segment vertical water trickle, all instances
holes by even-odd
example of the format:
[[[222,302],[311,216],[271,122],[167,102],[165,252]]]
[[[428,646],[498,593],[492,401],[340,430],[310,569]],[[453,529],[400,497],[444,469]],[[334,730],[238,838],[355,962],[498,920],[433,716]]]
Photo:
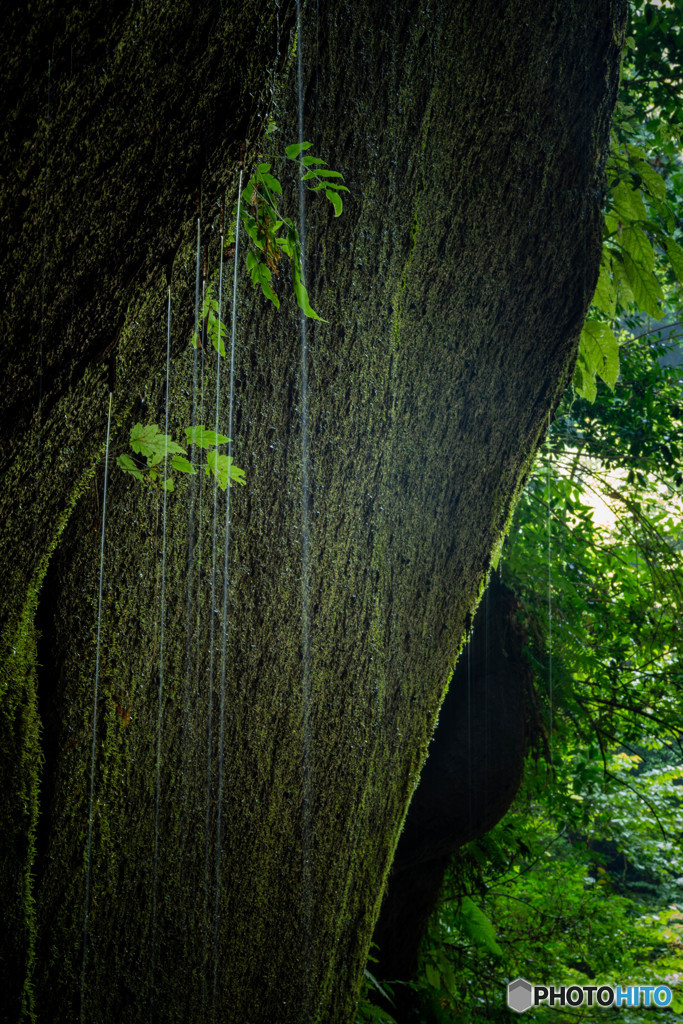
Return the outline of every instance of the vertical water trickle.
[[[186,601],[186,629],[184,686],[185,690],[183,721],[183,752],[184,802],[187,795],[187,756],[188,734],[191,700],[192,637],[193,627],[192,611],[193,591],[195,501],[196,492],[195,474],[189,476],[188,525],[188,537],[186,571],[187,578]],[[190,420],[192,429],[196,424],[196,394],[197,390],[199,331],[200,317],[199,313],[201,236],[201,199],[198,197],[195,296],[194,338],[195,342],[193,358],[193,383]],[[195,469],[196,445],[190,445],[190,462]],[[199,703],[195,693],[195,709]]]
[[[212,559],[211,578],[209,662],[206,760],[205,848],[204,853],[204,891],[202,924],[204,935],[202,970],[202,1015],[206,1016],[208,956],[208,915],[210,880],[210,833],[211,753],[213,729],[213,696],[215,661],[216,577],[218,501],[218,476],[213,481]],[[224,244],[224,198],[221,202],[220,236],[218,312],[219,326],[219,337],[222,337],[223,310],[222,301]],[[214,425],[215,433],[219,432],[220,389],[221,379],[221,347],[219,342],[217,361],[215,409]]]
[[[81,1024],[85,1022],[85,989],[89,926],[89,912],[94,795],[97,724],[97,715],[100,657],[102,604],[104,569],[104,546],[105,536],[109,446],[111,419],[112,393],[110,389],[109,396],[105,453],[105,464],[102,509],[102,522],[100,552],[100,564],[96,644],[95,675],[94,683],[90,781],[87,848],[86,855],[86,873],[81,982],[81,996],[80,1014]]]
[[[302,489],[301,512],[302,563],[301,582],[302,620],[302,840],[303,925],[306,942],[310,941],[312,908],[311,900],[310,837],[310,813],[311,791],[310,763],[310,572],[309,493],[308,381],[307,317],[301,309],[300,314],[301,346],[301,387]],[[298,103],[298,141],[301,146],[304,142],[303,119],[303,84],[301,0],[297,0],[297,81]],[[302,150],[299,156],[300,163],[299,182],[299,234],[301,246],[301,282],[306,286],[305,192],[303,180],[304,168]]]
[[[551,563],[552,549],[551,514],[551,457],[550,434],[550,414],[548,420],[546,480],[547,492],[547,530],[548,590],[548,677],[549,699],[549,746],[551,773],[553,768],[553,668],[552,659],[553,655],[552,644],[552,595],[551,591],[552,579],[552,567]]]
[[[223,597],[222,647],[219,728],[219,745],[215,873],[214,952],[212,993],[213,1015],[214,1021],[216,1016],[216,1007],[220,911],[221,865],[222,841],[222,799],[224,764],[225,718],[225,692],[227,657],[227,620],[229,581],[229,558],[231,491],[231,479],[228,471],[226,496],[225,536]],[[242,182],[242,172],[240,171],[238,187],[237,219],[235,229],[235,243],[231,321],[231,343],[228,430],[228,459],[232,459],[232,444],[234,393],[234,369],[236,334],[237,278]]]
[[[47,235],[47,212],[48,190],[49,153],[50,110],[51,92],[51,60],[48,60],[48,69],[47,111],[46,124],[45,149],[45,177],[43,201],[43,240],[42,263],[41,310],[41,319],[39,365],[39,387],[38,410],[38,422],[40,427],[42,409],[43,377],[44,363],[44,317],[45,303],[47,247],[46,243]]]
[[[162,540],[162,556],[160,612],[157,729],[155,787],[155,817],[151,931],[152,939],[151,962],[151,997],[150,1016],[153,1021],[154,1014],[156,945],[156,927],[159,845],[160,780],[161,758],[162,714],[164,674],[165,581],[167,498],[167,489],[163,487]],[[169,397],[170,369],[171,308],[171,289],[169,284],[167,303],[166,387],[165,394],[165,434],[164,469],[163,480],[167,481],[168,463]]]
[[[195,559],[197,580],[196,587],[195,636],[197,646],[195,672],[195,725],[193,736],[198,736],[198,715],[200,684],[200,677],[202,662],[200,645],[202,569],[202,532],[201,528],[203,507],[203,469],[204,447],[194,445],[193,450],[198,447],[197,457],[198,461],[197,471],[199,492],[197,509],[194,517],[198,525],[196,533]],[[201,347],[201,358],[199,362],[199,424],[204,427],[204,380],[205,352],[207,341],[207,318],[205,314],[208,270],[208,247],[205,246],[202,277],[201,329],[198,343]]]

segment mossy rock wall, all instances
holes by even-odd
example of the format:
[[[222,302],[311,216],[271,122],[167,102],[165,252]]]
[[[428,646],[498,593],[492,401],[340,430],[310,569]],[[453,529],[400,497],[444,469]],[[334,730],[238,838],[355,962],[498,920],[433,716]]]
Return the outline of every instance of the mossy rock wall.
[[[304,134],[351,188],[340,220],[320,197],[307,195],[307,280],[313,306],[329,322],[308,324],[309,573],[302,555],[301,324],[283,269],[278,313],[239,274],[234,385],[234,455],[248,482],[232,489],[225,661],[222,645],[226,496],[219,491],[214,545],[214,492],[207,477],[181,481],[165,501],[114,467],[133,422],[165,422],[166,286],[173,310],[169,426],[177,439],[193,414],[213,426],[217,365],[189,347],[194,305],[197,186],[210,267],[218,263],[218,199],[236,197],[240,159],[252,167],[269,110],[280,130],[262,156],[274,161],[298,134],[292,8],[90,5],[5,14],[6,185],[0,211],[8,243],[1,279],[11,298],[3,313],[5,443],[2,506],[4,669],[2,680],[3,910],[11,926],[0,939],[5,1020],[167,1021],[350,1022],[388,868],[461,639],[514,500],[569,373],[599,263],[602,177],[623,32],[624,4],[606,1],[429,3],[420,5],[320,4],[305,9],[302,39]],[[108,359],[116,349],[117,381],[113,395],[94,759],[87,958],[83,957]],[[292,166],[282,169],[286,204],[298,214]],[[304,586],[310,621],[309,673],[303,670]],[[224,360],[218,422],[226,430],[229,401]]]

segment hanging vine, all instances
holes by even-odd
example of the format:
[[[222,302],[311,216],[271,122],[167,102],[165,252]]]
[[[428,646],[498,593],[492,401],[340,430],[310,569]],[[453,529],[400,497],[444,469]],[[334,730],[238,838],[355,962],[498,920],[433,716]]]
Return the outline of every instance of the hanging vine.
[[[282,212],[278,206],[283,194],[282,183],[273,175],[271,163],[259,163],[242,194],[242,202],[233,207],[232,224],[224,243],[226,253],[234,252],[238,215],[251,244],[247,247],[246,268],[255,287],[260,287],[265,297],[279,309],[280,300],[273,286],[273,275],[278,277],[283,257],[289,258],[294,296],[299,307],[307,317],[326,323],[311,307],[302,272],[302,249],[298,231],[293,220]],[[122,454],[116,459],[118,467],[147,486],[172,491],[175,487],[173,476],[167,475],[167,469],[194,476],[198,471],[187,457],[187,449],[162,432],[158,424],[136,424],[131,429],[129,444],[133,454]],[[285,158],[299,163],[303,180],[310,191],[323,192],[333,207],[335,218],[341,215],[344,206],[340,192],[347,191],[341,172],[328,168],[325,161],[307,153],[313,143],[301,142],[286,146]],[[206,475],[215,477],[218,486],[225,490],[229,481],[242,484],[246,483],[244,471],[235,465],[232,458],[218,450],[231,442],[229,438],[202,425],[185,428],[187,442],[209,451],[204,468]],[[228,332],[216,294],[218,286],[218,271],[214,271],[206,285],[199,322],[191,340],[193,347],[203,349],[202,339],[208,339],[221,358],[226,356],[225,337]]]

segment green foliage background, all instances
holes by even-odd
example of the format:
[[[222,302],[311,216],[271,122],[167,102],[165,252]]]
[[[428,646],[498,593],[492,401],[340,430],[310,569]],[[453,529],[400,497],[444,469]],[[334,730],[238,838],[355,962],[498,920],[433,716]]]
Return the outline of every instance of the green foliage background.
[[[680,348],[683,211],[683,3],[679,0],[659,5],[634,0],[607,179],[602,263],[597,288],[582,335],[576,373],[516,511],[499,570],[518,597],[539,704],[524,787],[508,816],[487,836],[456,854],[423,945],[411,1020],[424,1024],[507,1019],[506,983],[520,975],[537,984],[668,984],[675,994],[669,1009],[535,1009],[534,1020],[678,1020],[683,1012],[683,721],[680,710],[683,679],[683,361]],[[369,984],[359,1007],[359,1020],[391,1020],[391,1004]]]

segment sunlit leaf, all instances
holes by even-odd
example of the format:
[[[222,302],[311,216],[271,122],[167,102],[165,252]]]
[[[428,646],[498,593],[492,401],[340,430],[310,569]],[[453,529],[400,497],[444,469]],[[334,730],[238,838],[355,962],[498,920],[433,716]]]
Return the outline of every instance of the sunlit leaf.
[[[172,457],[171,464],[173,469],[183,473],[194,474],[196,473],[196,469],[188,459],[182,456],[176,456],[178,455]]]
[[[185,428],[188,444],[195,444],[202,448],[207,449],[212,448],[218,445],[229,443],[229,437],[206,428],[204,425],[195,425]]]
[[[205,469],[207,475],[214,475],[220,488],[226,491],[229,480],[242,484],[246,484],[245,474],[243,470],[234,465],[232,456],[228,456],[217,451],[213,450],[208,454]]]
[[[653,273],[634,260],[628,252],[622,251],[622,257],[623,265],[636,302],[640,309],[656,319],[661,315],[660,303],[663,299],[663,293],[661,285]]]
[[[338,193],[328,189],[324,193],[333,206],[335,211],[335,218],[341,215],[343,208],[342,200]]]
[[[303,283],[297,275],[294,280],[294,289],[297,303],[304,313],[310,318],[327,323],[327,321],[322,318],[314,311],[310,305],[307,291]]]
[[[487,917],[474,903],[469,897],[464,896],[461,901],[457,921],[458,925],[465,935],[477,945],[497,956],[504,957],[503,951],[497,941],[497,937],[493,926]]]
[[[593,297],[592,304],[604,313],[611,317],[615,315],[616,309],[616,289],[609,264],[608,260],[603,259],[600,267],[600,271],[597,286]]]
[[[302,151],[309,149],[313,144],[309,142],[303,142],[301,143],[295,143],[287,146],[285,150],[286,156],[290,159],[296,159]]]
[[[643,230],[639,225],[627,225],[624,229],[622,234],[621,241],[622,246],[636,262],[642,265],[647,271],[652,272],[654,265],[654,252],[651,244],[647,236]]]
[[[614,208],[623,222],[647,220],[647,213],[640,192],[625,181],[621,181],[612,192],[612,200]]]
[[[325,168],[318,168],[320,169],[313,170],[303,175],[302,180],[307,181],[306,180],[323,177],[328,178],[343,178],[343,173]]]
[[[679,282],[683,283],[683,249],[672,237],[668,236],[665,241],[667,254],[672,268],[676,277]]]
[[[279,181],[270,174],[261,174],[261,180],[267,188],[279,195],[282,195],[282,187]]]
[[[118,466],[124,471],[131,474],[137,479],[142,482],[145,480],[142,472],[139,468],[128,455],[124,454],[118,457],[116,461]]]

